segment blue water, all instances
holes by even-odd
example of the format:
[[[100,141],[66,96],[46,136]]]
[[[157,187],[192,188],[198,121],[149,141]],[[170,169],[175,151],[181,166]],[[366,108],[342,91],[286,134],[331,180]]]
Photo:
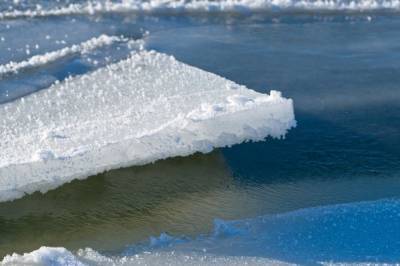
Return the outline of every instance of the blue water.
[[[292,12],[225,14],[162,14],[154,15],[114,14],[76,15],[0,20],[0,36],[6,39],[0,43],[0,64],[17,61],[83,41],[103,33],[146,40],[146,48],[173,55],[181,61],[222,76],[261,92],[276,89],[294,100],[297,128],[289,132],[285,139],[243,144],[218,150],[209,155],[200,155],[163,161],[147,166],[117,170],[66,185],[45,195],[37,194],[9,203],[0,204],[0,254],[30,251],[43,245],[64,246],[72,250],[88,246],[103,252],[117,252],[130,245],[166,231],[170,234],[194,236],[212,231],[214,217],[235,220],[304,209],[301,218],[273,218],[270,226],[275,230],[266,230],[263,243],[254,254],[300,263],[327,261],[358,262],[362,261],[393,262],[400,260],[399,247],[398,204],[391,200],[365,205],[359,202],[400,197],[400,16],[395,12],[305,12]],[[81,75],[128,56],[130,49],[123,44],[115,44],[83,55],[75,54],[43,66],[0,77],[0,104],[45,88],[57,80],[62,80],[71,75]],[[41,44],[39,48],[26,55],[26,44]],[[344,207],[328,207],[339,203],[349,203]],[[313,207],[327,205],[326,209]]]

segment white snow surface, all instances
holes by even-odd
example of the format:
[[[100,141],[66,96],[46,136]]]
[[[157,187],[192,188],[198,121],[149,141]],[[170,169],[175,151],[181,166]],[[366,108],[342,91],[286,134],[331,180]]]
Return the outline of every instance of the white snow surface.
[[[344,10],[357,11],[380,10],[400,10],[400,0],[216,0],[149,0],[145,1],[141,0],[123,0],[118,2],[108,1],[88,1],[85,3],[75,3],[50,9],[46,9],[39,6],[35,9],[22,10],[14,9],[6,11],[0,13],[0,19],[6,19],[24,17],[31,17],[54,16],[78,14],[90,14],[113,12],[136,12],[158,13],[156,12],[169,13],[202,12],[237,12],[291,10],[320,10],[325,11]]]
[[[170,56],[151,51],[140,51],[131,55],[128,59],[82,76],[68,79],[49,88],[0,106],[0,201],[12,200],[37,191],[45,192],[75,179],[81,179],[107,170],[134,165],[140,165],[175,156],[184,156],[198,152],[210,152],[213,148],[228,146],[249,140],[260,141],[269,136],[279,138],[284,136],[289,129],[295,126],[294,114],[292,100],[283,98],[279,92],[273,90],[269,95],[255,92],[216,75],[179,62]]]

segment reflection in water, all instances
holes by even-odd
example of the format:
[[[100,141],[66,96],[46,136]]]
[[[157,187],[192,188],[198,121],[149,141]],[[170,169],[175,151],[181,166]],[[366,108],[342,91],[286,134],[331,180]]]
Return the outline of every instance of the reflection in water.
[[[197,202],[199,198],[204,198],[206,194],[213,194],[213,190],[226,187],[231,185],[232,180],[221,156],[217,152],[207,155],[196,155],[185,158],[177,158],[158,162],[150,165],[121,169],[108,172],[95,176],[83,181],[76,181],[44,194],[37,193],[19,200],[0,204],[0,255],[14,251],[30,251],[43,245],[62,246],[73,248],[88,246],[105,250],[112,247],[114,249],[155,234],[165,231],[172,233],[195,233],[209,227],[212,218],[204,213],[200,215],[196,213],[201,211]]]
[[[43,195],[39,193],[11,202],[0,204],[0,255],[16,251],[21,252],[33,250],[43,245],[60,246],[75,249],[89,246],[101,251],[116,251],[136,242],[145,240],[150,235],[158,235],[162,232],[167,232],[172,235],[195,235],[211,231],[213,218],[238,219],[271,213],[276,213],[314,206],[398,196],[400,189],[400,184],[397,177],[386,177],[330,178],[307,177],[296,179],[274,177],[273,171],[265,171],[263,180],[255,182],[244,182],[239,178],[233,178],[220,152],[166,160],[145,166],[125,168],[104,173],[82,181],[75,181]],[[244,144],[237,147],[245,147],[252,144]]]

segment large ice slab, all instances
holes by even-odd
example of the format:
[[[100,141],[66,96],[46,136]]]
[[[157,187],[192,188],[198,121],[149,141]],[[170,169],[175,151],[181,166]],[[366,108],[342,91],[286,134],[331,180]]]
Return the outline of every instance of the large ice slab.
[[[228,146],[248,140],[263,140],[266,136],[281,137],[295,124],[292,101],[281,97],[279,92],[273,91],[268,95],[255,92],[218,76],[176,61],[173,57],[154,52],[144,51],[134,54],[128,59],[76,78],[72,78],[31,95],[0,106],[0,201],[12,200],[36,191],[45,192],[72,180],[82,178],[115,168],[149,163],[159,159],[175,156],[184,156],[197,152],[210,152],[213,148]]]

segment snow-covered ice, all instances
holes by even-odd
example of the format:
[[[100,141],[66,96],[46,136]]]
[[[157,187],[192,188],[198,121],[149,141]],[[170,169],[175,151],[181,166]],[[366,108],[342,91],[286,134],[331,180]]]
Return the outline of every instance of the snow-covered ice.
[[[209,0],[150,0],[146,1],[138,0],[124,0],[120,2],[104,1],[90,1],[82,3],[75,3],[59,7],[47,9],[41,6],[34,9],[21,10],[15,9],[8,10],[0,13],[0,19],[6,19],[24,17],[32,17],[53,16],[77,14],[89,14],[113,12],[128,12],[141,13],[145,12],[152,13],[176,13],[199,12],[232,12],[267,11],[288,10],[326,10],[330,11],[335,10],[363,11],[376,10],[394,10],[398,11],[400,8],[400,0],[221,0],[217,1]]]
[[[11,256],[7,256],[2,260],[2,265],[17,265],[15,264],[22,265],[77,265],[75,266],[83,265],[73,254],[64,248],[55,248],[41,247],[41,248],[33,252],[22,255],[22,256],[15,254]]]
[[[3,75],[19,71],[23,69],[31,68],[36,67],[50,63],[59,59],[66,56],[77,53],[81,53],[84,54],[103,46],[110,45],[113,43],[122,41],[126,42],[129,41],[125,38],[116,36],[110,36],[103,34],[101,35],[90,39],[84,42],[67,47],[54,51],[43,54],[33,56],[26,60],[18,62],[11,61],[6,64],[0,66],[0,77]]]
[[[90,248],[79,250],[77,256],[66,249],[61,247],[56,248],[52,247],[43,247],[30,253],[26,253],[22,255],[16,254],[10,255],[5,257],[2,262],[3,266],[18,265],[65,266],[73,265],[76,266],[99,265],[109,266],[116,265],[169,265],[173,266],[182,265],[188,266],[193,265],[225,265],[229,266],[254,265],[294,265],[292,264],[266,258],[241,256],[233,257],[218,256],[212,255],[194,253],[190,254],[183,254],[172,252],[148,253],[133,256],[113,257],[108,257],[101,254]]]
[[[248,140],[258,141],[270,136],[278,138],[283,137],[289,129],[295,125],[292,100],[283,98],[278,91],[272,91],[269,95],[255,92],[218,76],[176,61],[173,57],[151,51],[134,52],[128,59],[82,76],[68,79],[64,82],[55,84],[49,88],[0,106],[0,201],[12,200],[37,191],[45,192],[74,179],[81,179],[108,170],[133,165],[139,165],[174,156],[184,156],[197,152],[210,152],[213,148],[228,146]]]

